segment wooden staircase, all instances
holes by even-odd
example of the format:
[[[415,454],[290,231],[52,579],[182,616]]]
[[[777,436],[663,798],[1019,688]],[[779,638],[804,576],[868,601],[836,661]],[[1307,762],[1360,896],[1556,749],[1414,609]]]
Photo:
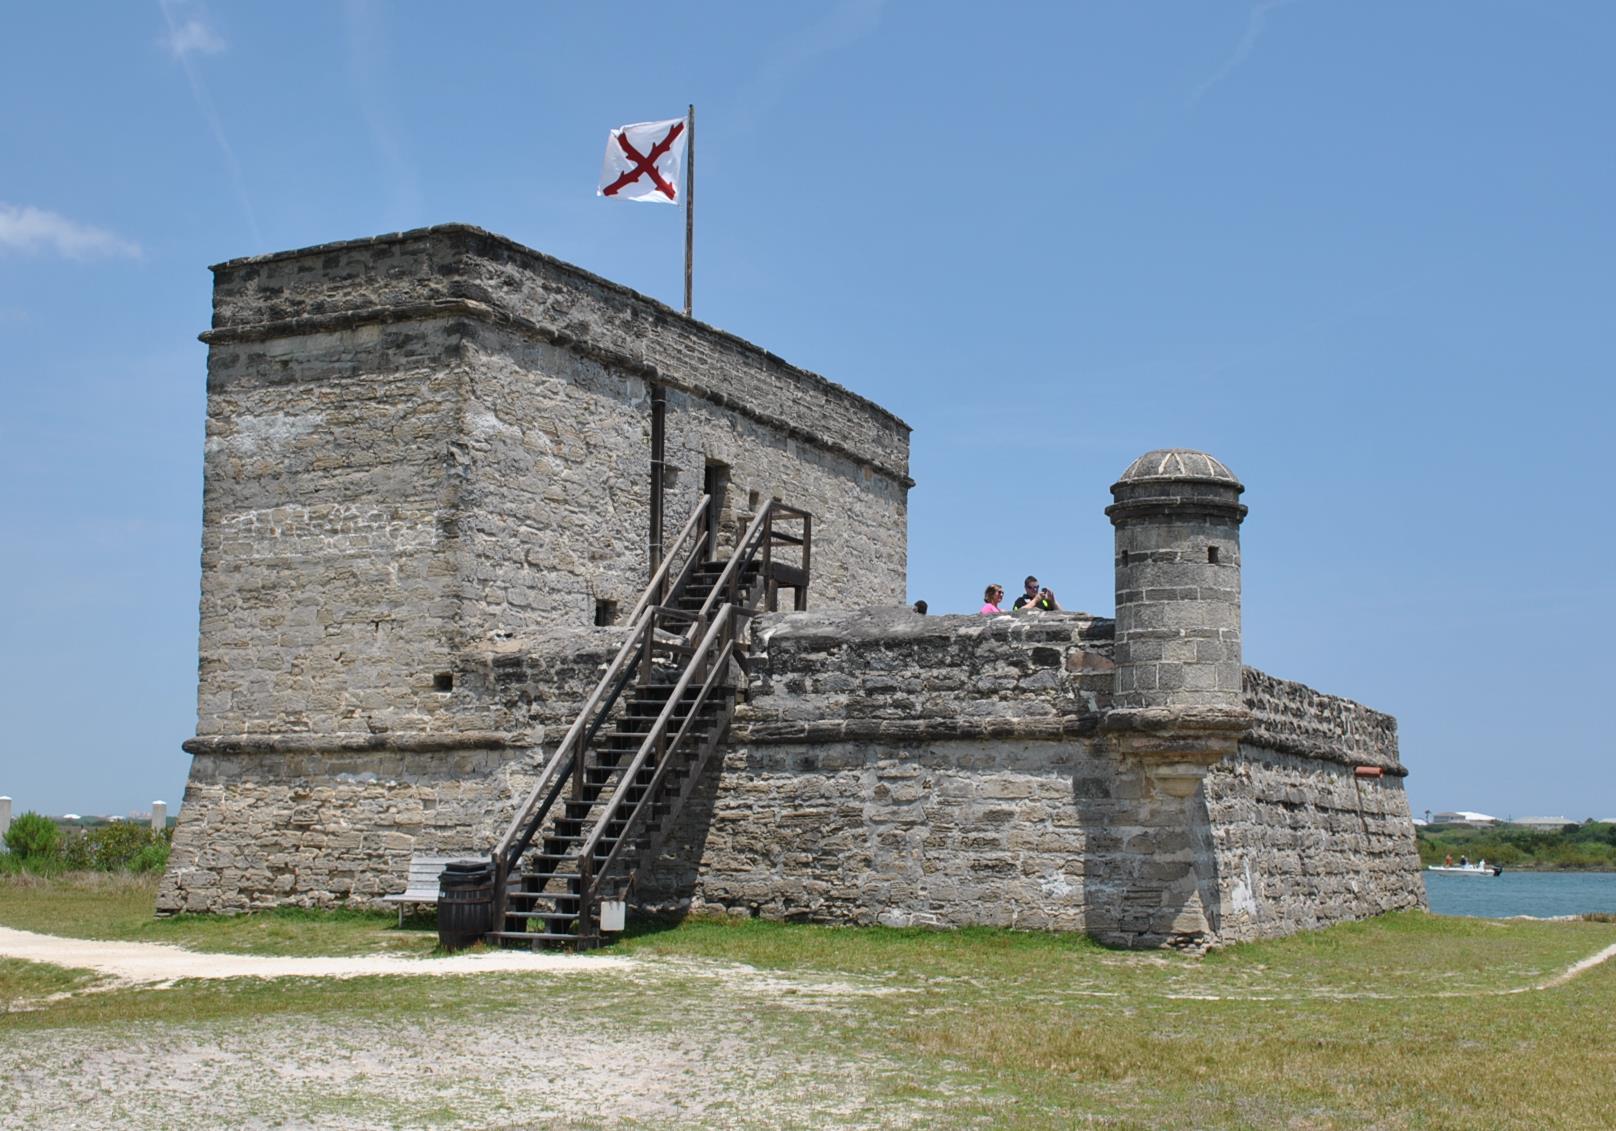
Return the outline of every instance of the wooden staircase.
[[[640,875],[656,859],[684,804],[727,735],[745,655],[747,621],[762,606],[777,608],[779,588],[793,588],[796,608],[805,608],[811,544],[811,515],[775,501],[764,507],[728,560],[711,560],[710,499],[703,497],[631,615],[631,633],[520,808],[495,852],[494,929],[487,938],[500,944],[585,949],[601,942],[600,901],[626,899]],[[779,546],[800,546],[800,565],[777,560],[773,551]],[[781,527],[800,523],[799,533]]]

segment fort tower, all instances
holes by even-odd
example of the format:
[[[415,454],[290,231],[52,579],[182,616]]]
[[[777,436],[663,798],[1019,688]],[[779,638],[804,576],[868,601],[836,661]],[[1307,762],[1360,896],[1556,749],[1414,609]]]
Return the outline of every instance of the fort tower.
[[[1211,455],[1183,448],[1151,451],[1134,461],[1111,488],[1116,501],[1105,510],[1115,528],[1116,704],[1118,708],[1238,707],[1241,701],[1240,526],[1248,509],[1238,501],[1244,487],[1225,466]]]

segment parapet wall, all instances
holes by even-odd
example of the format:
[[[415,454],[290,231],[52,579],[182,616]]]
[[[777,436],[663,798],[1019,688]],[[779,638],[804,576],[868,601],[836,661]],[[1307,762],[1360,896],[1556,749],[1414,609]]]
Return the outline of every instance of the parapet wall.
[[[1084,930],[1126,942],[1195,934],[1198,918],[1220,940],[1263,937],[1424,903],[1392,719],[1357,705],[1247,668],[1244,696],[1254,718],[1251,739],[1209,771],[1202,788],[1188,800],[1164,792],[1144,766],[1107,745],[1099,725],[1110,704],[1110,621],[1079,614],[922,618],[902,611],[771,616],[758,624],[751,698],[737,711],[732,749],[642,893],[651,906],[685,905],[826,922],[1011,926]],[[1170,931],[1150,924],[1143,897],[1194,876],[1181,921]],[[1360,764],[1381,770],[1379,777],[1358,778]]]
[[[683,315],[626,287],[472,225],[447,225],[234,260],[216,266],[212,343],[225,344],[458,316],[562,347],[581,358],[639,380],[651,378],[780,431],[786,439],[830,449],[900,480],[906,479],[910,427],[888,410],[828,379],[795,366],[744,339]]]
[[[1279,679],[1249,667],[1244,670],[1243,691],[1245,701],[1254,718],[1248,737],[1250,745],[1297,756],[1345,765],[1378,767],[1400,777],[1407,775],[1400,761],[1395,718],[1341,697],[1321,693],[1300,683]]]

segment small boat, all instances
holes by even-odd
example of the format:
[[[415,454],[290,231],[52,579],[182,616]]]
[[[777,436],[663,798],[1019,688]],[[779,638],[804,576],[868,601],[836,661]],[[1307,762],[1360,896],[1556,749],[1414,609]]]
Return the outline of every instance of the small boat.
[[[1500,875],[1503,871],[1502,866],[1490,865],[1484,860],[1474,864],[1447,866],[1432,865],[1427,867],[1428,871],[1441,874],[1467,876],[1484,876],[1495,877]]]

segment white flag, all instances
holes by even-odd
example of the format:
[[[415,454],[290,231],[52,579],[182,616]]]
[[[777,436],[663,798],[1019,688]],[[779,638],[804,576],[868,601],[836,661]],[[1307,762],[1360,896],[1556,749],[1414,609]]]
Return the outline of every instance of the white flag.
[[[612,130],[609,136],[597,195],[617,199],[674,203],[680,199],[679,180],[687,143],[687,121],[681,118],[672,120],[631,124]]]

